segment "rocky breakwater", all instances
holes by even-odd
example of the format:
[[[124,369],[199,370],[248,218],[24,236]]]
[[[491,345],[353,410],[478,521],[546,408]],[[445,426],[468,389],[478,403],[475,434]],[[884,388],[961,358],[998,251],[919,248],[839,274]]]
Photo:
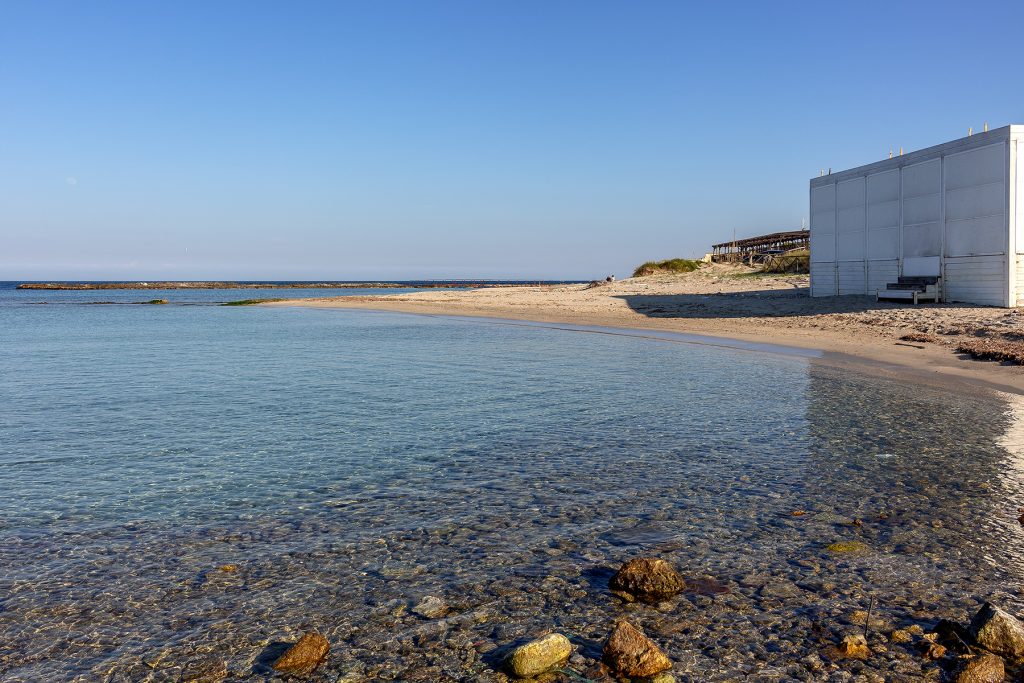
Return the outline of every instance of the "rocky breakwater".
[[[447,281],[393,282],[245,282],[221,281],[81,282],[20,283],[15,289],[24,290],[75,291],[100,290],[154,290],[209,289],[408,289],[492,288],[499,287],[525,287],[548,286],[551,282],[501,282],[451,280]]]

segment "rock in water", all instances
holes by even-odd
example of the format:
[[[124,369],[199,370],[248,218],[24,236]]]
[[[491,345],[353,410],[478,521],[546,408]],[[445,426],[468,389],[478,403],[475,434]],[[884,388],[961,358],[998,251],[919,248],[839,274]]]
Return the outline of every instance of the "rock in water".
[[[211,657],[209,658],[201,658],[190,661],[185,664],[179,679],[180,683],[220,683],[227,677],[228,673],[226,662],[222,659]]]
[[[913,639],[911,634],[906,630],[902,629],[898,629],[891,632],[889,640],[894,643],[910,643]]]
[[[417,604],[410,609],[413,613],[425,618],[432,619],[442,617],[448,610],[448,605],[444,600],[435,596],[426,596]]]
[[[685,582],[681,575],[666,561],[655,558],[635,558],[624,564],[610,580],[609,585],[612,590],[618,593],[625,593],[644,602],[655,603],[672,597],[685,590]]]
[[[278,672],[292,674],[306,674],[312,672],[326,657],[330,649],[329,641],[318,633],[312,631],[306,633],[274,662],[273,669]]]
[[[954,680],[955,683],[1002,683],[1005,678],[1005,669],[1003,660],[997,656],[989,654],[985,654],[968,660],[958,671]]]
[[[529,642],[514,649],[507,658],[507,664],[510,671],[518,678],[531,678],[560,666],[568,659],[572,651],[571,643],[565,636],[557,633],[552,633]]]
[[[1024,658],[1024,625],[1017,618],[989,603],[985,603],[973,619],[971,623],[971,630],[978,644],[993,653],[1014,659]]]
[[[921,640],[916,645],[917,649],[925,659],[934,660],[940,659],[946,655],[947,648],[940,644],[927,640]]]
[[[659,648],[638,629],[626,620],[618,621],[604,646],[603,653],[604,661],[616,674],[629,677],[649,677],[672,668],[672,662]]]
[[[675,677],[670,673],[661,673],[649,678],[646,683],[676,683]]]
[[[836,649],[841,656],[846,658],[863,660],[868,658],[871,653],[864,636],[859,634],[845,636]]]

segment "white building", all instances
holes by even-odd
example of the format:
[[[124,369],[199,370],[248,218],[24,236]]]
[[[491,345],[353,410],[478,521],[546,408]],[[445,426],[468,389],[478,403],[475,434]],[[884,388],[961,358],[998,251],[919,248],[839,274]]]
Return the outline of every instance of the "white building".
[[[1013,125],[977,134],[868,165],[811,179],[810,184],[810,267],[812,296],[873,294],[901,276],[940,276],[943,300],[1011,307],[1024,304],[1024,126]]]

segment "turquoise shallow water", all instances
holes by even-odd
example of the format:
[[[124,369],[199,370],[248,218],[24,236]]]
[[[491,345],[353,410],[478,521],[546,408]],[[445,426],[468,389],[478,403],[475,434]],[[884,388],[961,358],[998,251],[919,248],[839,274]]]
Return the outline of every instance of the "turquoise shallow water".
[[[9,305],[0,306],[0,584],[0,676],[7,680],[176,680],[212,660],[223,662],[232,680],[265,679],[267,652],[308,626],[322,630],[336,648],[317,676],[332,681],[346,671],[361,671],[371,680],[492,680],[489,648],[550,627],[570,631],[590,656],[612,619],[625,613],[657,632],[683,680],[722,680],[795,664],[821,628],[840,634],[848,611],[871,601],[891,625],[966,616],[987,596],[1016,607],[1022,536],[1015,505],[1024,498],[1014,407],[1001,397],[967,397],[831,369],[807,358],[531,326],[355,311],[207,306]],[[654,615],[614,601],[605,591],[609,568],[642,551],[666,556],[688,576],[722,589],[693,593]],[[425,595],[442,596],[451,611],[442,625],[407,610]],[[869,552],[846,558],[825,549],[836,540],[859,540]],[[889,675],[904,663],[898,656],[870,665]]]

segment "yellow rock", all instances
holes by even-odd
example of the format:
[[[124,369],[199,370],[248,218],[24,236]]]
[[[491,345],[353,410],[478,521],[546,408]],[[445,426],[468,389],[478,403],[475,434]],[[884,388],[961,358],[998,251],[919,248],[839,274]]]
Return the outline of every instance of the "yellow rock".
[[[510,654],[507,661],[509,670],[518,678],[531,678],[557,667],[566,661],[572,653],[572,647],[570,641],[563,635],[556,633],[552,633],[529,642],[514,649]]]
[[[871,652],[863,635],[857,634],[844,637],[837,649],[837,650],[842,657],[853,659],[866,659],[870,656]]]

